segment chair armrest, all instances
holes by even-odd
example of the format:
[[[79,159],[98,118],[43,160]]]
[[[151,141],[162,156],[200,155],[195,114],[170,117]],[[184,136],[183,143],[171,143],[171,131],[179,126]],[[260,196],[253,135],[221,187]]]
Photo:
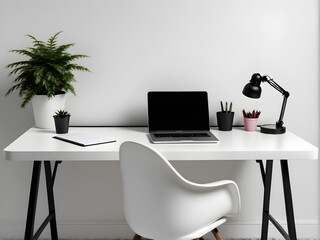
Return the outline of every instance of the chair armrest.
[[[205,192],[209,192],[214,191],[220,188],[224,188],[227,189],[233,200],[233,209],[232,214],[229,215],[231,216],[235,215],[240,211],[241,207],[241,202],[239,189],[237,185],[234,181],[230,180],[222,180],[209,183],[201,184],[196,183],[189,181],[185,179],[185,180],[193,189],[194,190],[201,190]]]

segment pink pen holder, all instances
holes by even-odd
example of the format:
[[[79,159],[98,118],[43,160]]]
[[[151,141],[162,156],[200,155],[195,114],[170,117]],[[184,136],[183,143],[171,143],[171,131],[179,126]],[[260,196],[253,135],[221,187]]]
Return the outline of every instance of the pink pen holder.
[[[246,131],[256,131],[257,126],[258,118],[244,118],[244,126]]]

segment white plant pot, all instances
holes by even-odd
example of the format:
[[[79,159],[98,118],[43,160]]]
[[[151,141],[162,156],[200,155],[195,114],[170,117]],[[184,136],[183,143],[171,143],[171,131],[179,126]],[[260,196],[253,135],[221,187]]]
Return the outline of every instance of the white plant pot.
[[[53,116],[57,110],[64,109],[65,107],[66,98],[66,94],[64,92],[63,94],[59,94],[49,99],[46,95],[37,95],[31,99],[35,121],[35,125],[37,128],[50,129],[54,129],[55,125],[54,124],[54,120]]]

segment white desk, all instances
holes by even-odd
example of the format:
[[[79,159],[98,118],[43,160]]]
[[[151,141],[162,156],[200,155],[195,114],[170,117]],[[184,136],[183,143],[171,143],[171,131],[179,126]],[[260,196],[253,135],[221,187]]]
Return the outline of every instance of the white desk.
[[[318,159],[318,153],[317,148],[306,141],[290,132],[280,135],[269,135],[258,132],[247,132],[240,128],[234,128],[233,131],[227,132],[212,130],[213,134],[220,140],[218,144],[153,144],[149,141],[147,128],[115,127],[90,127],[77,128],[73,127],[69,132],[87,132],[99,134],[115,139],[118,142],[86,147],[80,147],[76,145],[63,142],[52,137],[56,135],[55,131],[32,128],[27,131],[10,145],[4,149],[5,159],[9,160],[30,161],[38,160],[85,161],[95,160],[102,161],[119,161],[119,147],[122,142],[130,140],[142,143],[153,147],[159,151],[170,160],[230,160],[283,159]]]
[[[288,160],[300,159],[305,160],[318,160],[318,148],[290,132],[279,135],[271,135],[258,132],[247,132],[240,128],[235,128],[229,132],[224,132],[212,129],[213,134],[220,140],[218,144],[154,144],[150,143],[146,128],[138,127],[71,127],[69,132],[90,132],[114,138],[117,142],[87,147],[82,147],[51,138],[56,135],[54,131],[31,128],[16,140],[4,149],[5,159],[9,160],[28,161],[34,161],[33,172],[31,182],[29,202],[26,226],[25,239],[37,239],[48,223],[50,223],[52,239],[58,239],[54,203],[53,186],[58,164],[62,161],[119,161],[119,147],[123,141],[136,141],[153,147],[160,152],[168,159],[172,161],[187,160],[193,161],[232,160],[258,160],[264,185],[264,199],[261,239],[267,239],[269,220],[273,223],[286,239],[296,240],[296,234],[288,166]],[[269,213],[269,208],[273,161],[278,159],[281,165],[288,227],[288,234]],[[46,177],[49,211],[49,216],[34,235],[34,223],[41,166],[42,160],[44,162]],[[50,161],[55,161],[54,169],[52,173]],[[262,160],[267,160],[265,171]]]

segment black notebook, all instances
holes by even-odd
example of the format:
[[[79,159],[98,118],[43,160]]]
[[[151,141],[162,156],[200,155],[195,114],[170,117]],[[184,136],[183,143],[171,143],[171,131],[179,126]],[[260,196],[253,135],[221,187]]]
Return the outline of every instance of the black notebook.
[[[101,144],[116,142],[116,141],[117,140],[102,136],[101,136],[91,133],[73,132],[75,133],[70,133],[57,135],[53,137],[53,138],[78,145],[85,147],[85,146],[89,146]]]

